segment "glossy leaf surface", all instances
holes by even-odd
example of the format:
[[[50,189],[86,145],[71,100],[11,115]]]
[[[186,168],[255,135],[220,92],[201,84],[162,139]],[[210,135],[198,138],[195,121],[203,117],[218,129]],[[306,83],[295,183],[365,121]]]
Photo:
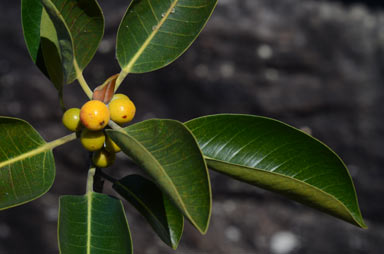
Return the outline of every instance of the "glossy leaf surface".
[[[183,230],[184,221],[183,216],[174,204],[170,200],[154,183],[139,175],[129,175],[114,183],[113,187],[117,192],[134,206],[147,220],[154,230],[165,243],[174,249],[176,249],[180,240]]]
[[[217,0],[133,0],[130,5],[120,25],[117,38],[117,58],[121,67],[125,73],[139,73],[148,72],[162,67],[170,63],[176,59],[188,48],[198,35],[206,23],[216,6]]]
[[[0,210],[5,209],[31,201],[39,197],[48,191],[52,185],[55,177],[55,167],[51,144],[45,142],[39,134],[25,121],[13,118],[4,117],[0,117]]]
[[[205,162],[196,141],[190,132],[182,123],[172,120],[162,120],[154,119],[145,121],[132,125],[120,130],[107,130],[108,135],[112,138],[117,145],[151,176],[156,184],[166,193],[183,213],[200,232],[205,233],[208,227],[211,211],[211,194],[209,177]]]
[[[355,189],[347,169],[343,162],[335,153],[322,143],[301,131],[276,120],[261,117],[246,115],[214,115],[195,119],[185,123],[196,137],[210,168],[235,178],[266,189],[278,192],[291,198],[335,216],[361,227],[365,227],[358,205]]]
[[[106,195],[94,192],[90,192],[83,196],[62,196],[60,199],[59,218],[58,227],[59,245],[60,253],[65,254],[109,254],[128,254],[132,253],[132,242],[127,222],[121,201]]]
[[[33,61],[40,69],[55,85],[59,89],[65,84],[73,82],[76,77],[75,69],[78,65],[79,71],[83,70],[92,58],[103,35],[104,27],[104,21],[102,13],[97,1],[93,0],[83,0],[79,1],[73,0],[22,0],[22,17],[23,29],[25,40]]]

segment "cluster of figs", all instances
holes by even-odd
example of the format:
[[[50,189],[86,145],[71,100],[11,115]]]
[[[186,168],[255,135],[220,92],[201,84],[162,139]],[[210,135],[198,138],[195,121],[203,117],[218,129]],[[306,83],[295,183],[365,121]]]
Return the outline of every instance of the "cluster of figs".
[[[62,118],[62,123],[68,130],[80,133],[80,139],[81,143],[86,150],[93,152],[92,159],[94,166],[102,168],[108,167],[113,164],[115,158],[115,154],[121,150],[104,132],[105,128],[111,120],[119,125],[123,125],[131,121],[135,117],[136,108],[133,102],[125,94],[114,94],[108,105],[99,100],[91,100],[85,103],[81,108],[71,108],[65,111]]]

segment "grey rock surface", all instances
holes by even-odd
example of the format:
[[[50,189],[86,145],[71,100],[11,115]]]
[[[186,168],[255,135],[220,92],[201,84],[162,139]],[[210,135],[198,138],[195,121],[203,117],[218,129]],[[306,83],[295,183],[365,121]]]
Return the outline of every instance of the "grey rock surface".
[[[152,73],[128,76],[121,90],[133,99],[138,109],[136,121],[152,118],[173,118],[183,121],[203,115],[226,112],[262,115],[279,119],[299,128],[309,128],[314,136],[326,143],[340,155],[348,166],[356,185],[362,211],[369,229],[363,230],[273,194],[215,173],[211,174],[214,202],[211,226],[206,236],[202,236],[187,223],[179,249],[175,252],[162,243],[143,219],[131,206],[126,206],[136,254],[169,253],[188,254],[315,253],[381,253],[384,248],[384,184],[384,128],[383,113],[384,86],[384,10],[365,6],[360,3],[345,5],[338,1],[290,0],[244,0],[240,1],[220,0],[211,20],[189,51],[168,67]],[[0,115],[19,117],[28,121],[49,141],[68,133],[60,124],[61,112],[55,89],[32,63],[25,47],[20,22],[19,1],[0,1]],[[51,191],[40,199],[22,206],[0,212],[0,254],[38,253],[45,254],[57,253],[56,222],[59,195],[84,193],[86,177],[86,153],[78,142],[73,142],[55,150],[57,169],[56,181]],[[115,32],[128,2],[121,0],[101,1],[107,20],[105,37],[95,58],[85,72],[86,79],[94,87],[119,70],[114,54]],[[77,84],[65,87],[65,103],[70,106],[80,106],[86,99]],[[111,169],[117,176],[136,169],[120,155],[118,164]],[[106,190],[112,193],[108,184]]]

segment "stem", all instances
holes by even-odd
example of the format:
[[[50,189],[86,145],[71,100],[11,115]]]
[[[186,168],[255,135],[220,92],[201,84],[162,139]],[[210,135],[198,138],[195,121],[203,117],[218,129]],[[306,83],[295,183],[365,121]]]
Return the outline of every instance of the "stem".
[[[46,144],[52,149],[53,149],[64,144],[74,140],[78,137],[77,136],[76,132],[70,134],[55,140],[48,143]]]
[[[98,174],[105,179],[114,184],[117,180],[111,176],[105,173],[104,173],[101,169],[97,171],[97,175]]]
[[[117,124],[111,120],[110,120],[108,124],[112,129],[116,130],[120,130],[123,128],[121,127]]]
[[[83,75],[81,70],[80,69],[76,60],[74,60],[74,65],[76,73],[76,76],[79,83],[81,87],[85,93],[88,97],[90,99],[92,99],[93,95],[93,93],[91,89],[89,87]]]
[[[121,70],[121,72],[120,72],[115,84],[115,93],[119,87],[129,73],[125,71],[123,70],[125,69]]]
[[[96,168],[96,170],[94,178],[93,188],[95,192],[101,193],[103,192],[104,182],[105,182],[103,178],[100,176],[99,171],[101,170],[100,168]]]
[[[93,187],[94,177],[96,169],[95,167],[90,167],[89,171],[88,172],[87,184],[86,189],[86,193],[88,194],[92,192],[93,192]]]
[[[65,106],[63,95],[63,89],[60,89],[58,93],[58,97],[63,114],[67,109]]]

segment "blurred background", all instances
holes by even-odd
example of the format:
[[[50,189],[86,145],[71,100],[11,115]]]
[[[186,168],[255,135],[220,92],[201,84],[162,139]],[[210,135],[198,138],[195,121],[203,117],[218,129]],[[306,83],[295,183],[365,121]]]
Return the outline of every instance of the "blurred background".
[[[228,112],[261,115],[276,118],[297,127],[312,130],[312,135],[325,142],[340,155],[348,166],[355,183],[362,212],[369,229],[363,230],[279,196],[211,172],[213,195],[213,215],[208,233],[203,237],[187,223],[178,251],[173,251],[160,241],[143,218],[130,205],[126,206],[136,254],[176,253],[181,254],[210,254],[365,253],[380,254],[384,248],[384,119],[384,7],[383,1],[252,0],[220,0],[217,8],[201,35],[187,52],[175,62],[164,69],[143,75],[129,75],[119,92],[127,94],[137,105],[136,121],[152,118],[171,118],[183,121],[203,115]],[[61,124],[61,112],[55,89],[31,62],[23,40],[20,18],[20,1],[0,1],[0,114],[22,118],[30,122],[46,140],[52,140],[69,133]],[[49,193],[34,202],[0,212],[0,254],[38,253],[43,254],[57,253],[56,226],[59,194],[84,194],[87,169],[86,153],[76,141],[54,150],[58,175]],[[114,55],[115,33],[129,1],[125,0],[99,0],[106,17],[106,33],[97,54],[85,72],[86,78],[93,88],[120,70]],[[80,107],[86,100],[78,84],[66,86],[64,92],[66,105]],[[124,175],[136,169],[120,155],[117,162],[110,170],[114,175]],[[109,194],[110,186],[106,183],[106,189]]]

